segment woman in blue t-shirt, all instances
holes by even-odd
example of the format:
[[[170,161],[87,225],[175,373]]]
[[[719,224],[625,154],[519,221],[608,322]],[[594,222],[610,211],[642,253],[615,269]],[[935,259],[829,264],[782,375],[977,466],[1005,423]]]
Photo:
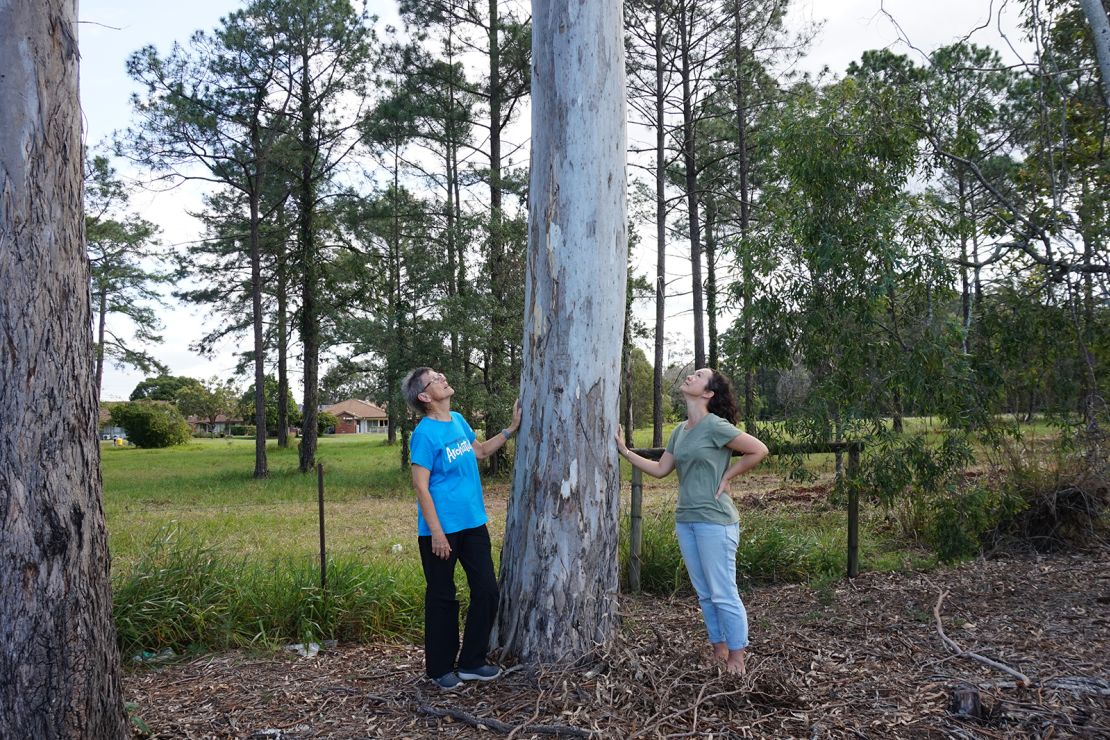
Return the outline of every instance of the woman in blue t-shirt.
[[[736,554],[739,542],[739,514],[731,498],[730,480],[756,466],[769,452],[760,440],[735,428],[737,409],[730,382],[725,375],[704,367],[688,376],[680,387],[687,407],[687,420],[675,428],[659,461],[652,461],[628,450],[619,431],[616,439],[619,452],[635,467],[660,479],[677,468],[679,477],[679,493],[676,511],[676,532],[692,585],[696,591],[715,656],[724,663],[730,673],[744,674],[748,634],[747,614],[738,592],[736,580]],[[733,450],[743,455],[736,463],[731,464]]]
[[[427,675],[442,689],[455,689],[465,680],[491,680],[500,675],[500,669],[487,663],[489,639],[496,615],[499,597],[477,461],[488,457],[501,448],[520,426],[520,404],[514,404],[511,426],[484,442],[476,442],[476,435],[462,415],[449,409],[454,391],[444,375],[424,366],[410,371],[402,381],[402,391],[408,404],[423,416],[410,437],[411,475],[417,498],[418,543],[426,581],[425,604],[425,651]],[[470,592],[470,602],[460,651],[458,625],[459,605],[453,580],[456,560],[464,567]]]

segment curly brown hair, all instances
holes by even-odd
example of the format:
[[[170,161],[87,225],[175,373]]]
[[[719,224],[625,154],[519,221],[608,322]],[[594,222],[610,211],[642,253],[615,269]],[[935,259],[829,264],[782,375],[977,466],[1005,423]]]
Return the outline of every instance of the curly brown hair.
[[[736,424],[738,413],[738,408],[731,381],[726,375],[714,369],[710,378],[706,385],[706,390],[712,391],[714,395],[708,400],[708,411],[726,420],[732,424]]]

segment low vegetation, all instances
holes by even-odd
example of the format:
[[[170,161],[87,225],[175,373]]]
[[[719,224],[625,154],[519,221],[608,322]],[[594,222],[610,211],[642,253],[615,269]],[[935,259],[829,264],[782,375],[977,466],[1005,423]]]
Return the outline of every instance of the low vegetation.
[[[103,473],[114,578],[116,618],[124,656],[140,656],[168,648],[178,652],[338,638],[356,640],[417,638],[421,627],[423,583],[414,533],[415,505],[395,447],[376,437],[326,437],[320,446],[325,475],[328,588],[320,588],[317,478],[297,472],[296,449],[270,448],[271,478],[257,481],[249,476],[252,440],[198,440],[170,449],[103,448]],[[1091,474],[1077,445],[1060,445],[1036,429],[997,447],[986,448],[967,437],[940,434],[921,421],[899,443],[873,449],[863,457],[860,567],[864,572],[928,568],[1002,546],[1043,547],[1100,541],[1105,531],[1107,481]],[[784,484],[784,470],[762,469],[736,488],[743,528],[737,575],[743,589],[775,583],[810,583],[826,594],[846,570],[846,518],[843,489],[835,486],[831,455],[805,460],[806,484]],[[690,589],[672,525],[677,482],[646,480],[641,579],[644,592],[665,596]],[[504,528],[507,478],[485,481],[496,558]],[[626,485],[621,527],[620,559],[622,575],[627,574],[629,552]],[[648,437],[637,432],[637,443],[647,447]]]

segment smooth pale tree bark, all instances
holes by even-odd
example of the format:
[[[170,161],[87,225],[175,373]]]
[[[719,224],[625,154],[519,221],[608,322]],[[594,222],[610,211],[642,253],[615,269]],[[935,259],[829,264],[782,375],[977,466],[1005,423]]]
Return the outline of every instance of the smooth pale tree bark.
[[[520,429],[501,565],[502,601],[494,643],[526,662],[553,662],[577,657],[611,638],[616,627],[619,466],[613,438],[616,427],[627,265],[625,159],[625,71],[621,0],[533,0],[532,161],[522,389],[523,424]]]
[[[1101,0],[1079,0],[1091,28],[1095,49],[1100,71],[1104,101],[1110,108],[1110,21]]]
[[[75,0],[0,0],[0,217],[0,434],[0,633],[0,738],[127,737],[111,598],[96,428],[98,417],[90,323],[89,270],[83,241],[82,174]]]

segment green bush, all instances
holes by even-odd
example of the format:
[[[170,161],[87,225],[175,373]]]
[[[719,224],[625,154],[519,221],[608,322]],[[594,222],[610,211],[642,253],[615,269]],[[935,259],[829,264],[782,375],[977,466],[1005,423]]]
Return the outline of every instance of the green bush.
[[[951,562],[976,556],[982,548],[982,538],[999,523],[999,494],[984,486],[974,485],[963,488],[953,486],[943,495],[934,496],[929,502],[931,516],[929,521],[928,538],[938,557],[943,562]]]
[[[239,436],[254,437],[256,432],[256,425],[234,425],[230,427],[230,432],[231,436]]]
[[[334,432],[334,428],[338,426],[339,420],[336,416],[328,412],[322,411],[318,413],[317,420],[318,434],[323,435],[330,427]]]
[[[191,428],[176,407],[168,403],[139,401],[124,403],[113,406],[110,413],[113,424],[125,429],[129,441],[137,446],[147,448],[162,448],[187,443],[191,437]]]

